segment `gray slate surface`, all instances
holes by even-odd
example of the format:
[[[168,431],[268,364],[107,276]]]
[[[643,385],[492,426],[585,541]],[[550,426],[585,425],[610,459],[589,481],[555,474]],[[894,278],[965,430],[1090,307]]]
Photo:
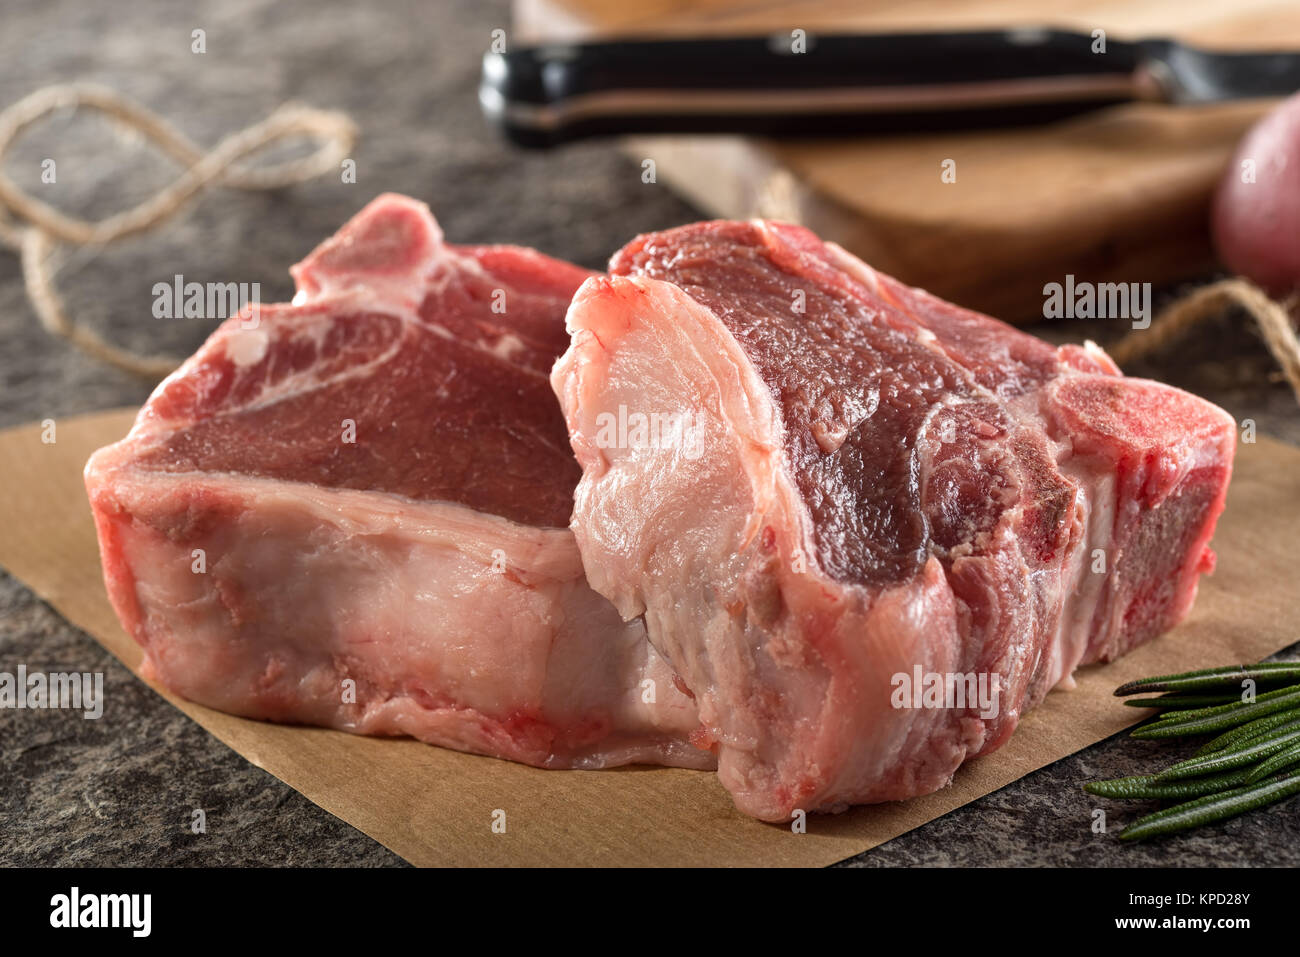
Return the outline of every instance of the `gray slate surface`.
[[[164,231],[102,252],[74,251],[60,274],[61,289],[72,313],[139,351],[189,352],[211,328],[198,320],[152,320],[152,284],[178,273],[197,281],[259,281],[266,301],[289,297],[287,268],[379,191],[399,190],[429,201],[454,242],[520,242],[595,268],[630,235],[699,218],[662,186],[642,184],[639,169],[606,143],[581,144],[548,155],[507,150],[482,126],[474,96],[478,59],[493,28],[510,26],[503,2],[353,3],[243,0],[180,5],[161,0],[106,4],[43,0],[6,0],[0,36],[0,106],[51,82],[93,79],[159,110],[204,145],[260,119],[287,98],[348,112],[361,124],[355,186],[324,179],[269,195],[212,191]],[[164,701],[5,572],[0,572],[0,670],[104,671],[108,711],[102,721],[84,721],[77,712],[0,712],[0,864],[317,865],[397,866],[401,859],[226,748]],[[850,862],[855,865],[1027,865],[1294,864],[1300,862],[1300,815],[1295,802],[1193,836],[1135,848],[1089,831],[1091,807],[1078,787],[1086,779],[1132,773],[1147,766],[1149,750],[1118,737],[1062,761]],[[25,300],[17,260],[0,253],[0,427],[143,401],[150,386],[84,358],[40,330]],[[137,202],[175,172],[166,162],[96,119],[59,119],[27,136],[5,164],[8,175],[66,211],[98,216]],[[1205,394],[1239,416],[1255,416],[1262,431],[1300,442],[1300,415],[1252,335],[1230,320],[1148,372]],[[1047,330],[1051,338],[1112,338],[1119,331],[1096,323]],[[190,833],[190,813],[197,806],[207,811],[207,834]],[[39,184],[40,161],[57,160],[57,184]],[[207,54],[190,53],[191,30],[207,32]]]

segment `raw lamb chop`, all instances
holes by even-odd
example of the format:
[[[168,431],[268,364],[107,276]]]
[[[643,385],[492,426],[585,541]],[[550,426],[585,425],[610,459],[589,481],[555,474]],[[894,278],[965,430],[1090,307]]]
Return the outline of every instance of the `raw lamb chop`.
[[[427,742],[546,767],[598,767],[639,762],[709,768],[714,757],[689,745],[697,711],[635,621],[627,623],[586,584],[569,521],[577,470],[546,375],[567,342],[562,313],[587,271],[522,248],[448,246],[425,205],[399,196],[381,196],[292,271],[300,289],[293,305],[266,306],[232,317],[152,395],[127,438],[94,454],[85,469],[110,597],[125,627],[145,649],[146,670],[185,698],[235,714],[378,735],[410,735]]]
[[[1178,623],[1193,603],[1199,575],[1214,567],[1208,543],[1224,503],[1234,448],[1235,422],[1220,408],[1166,385],[1123,377],[1100,348],[1051,345],[897,282],[799,227],[767,222],[711,222],[639,237],[614,257],[609,276],[588,279],[567,315],[573,342],[552,375],[582,468],[573,523],[590,582],[629,618],[644,614],[650,638],[700,702],[701,743],[717,750],[721,780],[741,810],[766,820],[924,794],[946,785],[963,761],[1001,746],[1024,713],[1084,663],[1110,660]]]

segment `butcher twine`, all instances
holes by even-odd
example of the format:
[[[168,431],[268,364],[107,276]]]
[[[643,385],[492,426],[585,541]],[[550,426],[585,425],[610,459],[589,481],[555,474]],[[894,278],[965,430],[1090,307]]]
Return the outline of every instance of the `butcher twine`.
[[[140,355],[107,342],[94,331],[74,323],[66,314],[55,287],[51,258],[60,243],[98,247],[153,228],[180,211],[196,195],[212,184],[244,190],[270,190],[298,183],[338,169],[356,141],[356,127],[346,114],[284,103],[263,121],[227,137],[206,153],[158,115],[107,88],[85,84],[60,84],[39,90],[0,112],[0,243],[20,254],[26,292],[44,328],[87,354],[132,373],[157,380],[173,370],[182,360],[163,355]],[[21,131],[54,111],[96,108],[126,127],[142,133],[185,168],[176,180],[139,205],[96,222],[68,216],[24,192],[3,173],[3,158]],[[251,168],[238,161],[279,140],[302,135],[320,141],[313,153],[299,159]]]
[[[1216,282],[1195,291],[1170,306],[1145,329],[1131,332],[1107,351],[1121,367],[1159,352],[1197,326],[1223,313],[1227,308],[1239,307],[1257,323],[1267,348],[1280,365],[1283,375],[1300,402],[1300,343],[1290,313],[1296,311],[1297,299],[1293,297],[1283,304],[1273,300],[1258,287],[1244,279],[1234,278]]]

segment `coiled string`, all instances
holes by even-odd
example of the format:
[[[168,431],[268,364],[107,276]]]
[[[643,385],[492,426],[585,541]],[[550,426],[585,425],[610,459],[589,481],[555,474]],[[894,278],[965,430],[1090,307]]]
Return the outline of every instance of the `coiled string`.
[[[1119,365],[1124,366],[1162,351],[1196,327],[1222,314],[1228,308],[1237,306],[1255,321],[1269,351],[1281,367],[1282,373],[1300,403],[1300,342],[1291,315],[1297,309],[1295,296],[1283,304],[1273,300],[1260,288],[1244,279],[1236,278],[1216,282],[1196,290],[1165,309],[1147,329],[1132,331],[1107,351]]]
[[[244,190],[273,190],[338,170],[356,142],[357,128],[347,115],[291,103],[281,106],[261,122],[226,137],[216,147],[206,152],[158,115],[110,89],[88,84],[61,84],[39,90],[0,112],[0,244],[20,254],[26,292],[44,328],[87,354],[133,374],[157,380],[172,371],[181,360],[172,356],[139,354],[105,341],[97,332],[77,324],[67,315],[55,286],[52,259],[60,244],[100,247],[160,225],[207,187],[215,185]],[[69,216],[21,190],[3,171],[3,158],[23,130],[57,110],[97,109],[122,125],[142,134],[185,168],[171,184],[132,208],[94,222]],[[319,142],[306,157],[251,168],[239,161],[278,141],[303,135]]]

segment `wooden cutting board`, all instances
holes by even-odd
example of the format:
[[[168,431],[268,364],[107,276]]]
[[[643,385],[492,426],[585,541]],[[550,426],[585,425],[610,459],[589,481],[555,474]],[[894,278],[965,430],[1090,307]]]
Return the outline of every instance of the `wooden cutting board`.
[[[742,137],[652,136],[630,138],[624,145],[636,159],[655,159],[657,181],[682,193],[709,215],[738,218],[760,215],[797,221],[852,250],[876,267],[955,301],[1015,321],[1042,318],[1043,286],[1073,273],[1077,280],[1167,283],[1203,275],[1215,266],[1208,233],[1208,201],[1238,139],[1275,101],[1251,101],[1192,108],[1145,104],[1119,107],[1037,129],[828,141],[761,141]],[[1044,4],[1039,0],[923,0],[909,3],[820,0],[780,3],[737,0],[515,0],[514,43],[630,36],[715,34],[989,29],[1011,26],[1050,26],[1122,38],[1171,36],[1212,49],[1300,48],[1300,3],[1288,0],[1117,0]],[[955,160],[956,182],[941,182],[942,163]]]

